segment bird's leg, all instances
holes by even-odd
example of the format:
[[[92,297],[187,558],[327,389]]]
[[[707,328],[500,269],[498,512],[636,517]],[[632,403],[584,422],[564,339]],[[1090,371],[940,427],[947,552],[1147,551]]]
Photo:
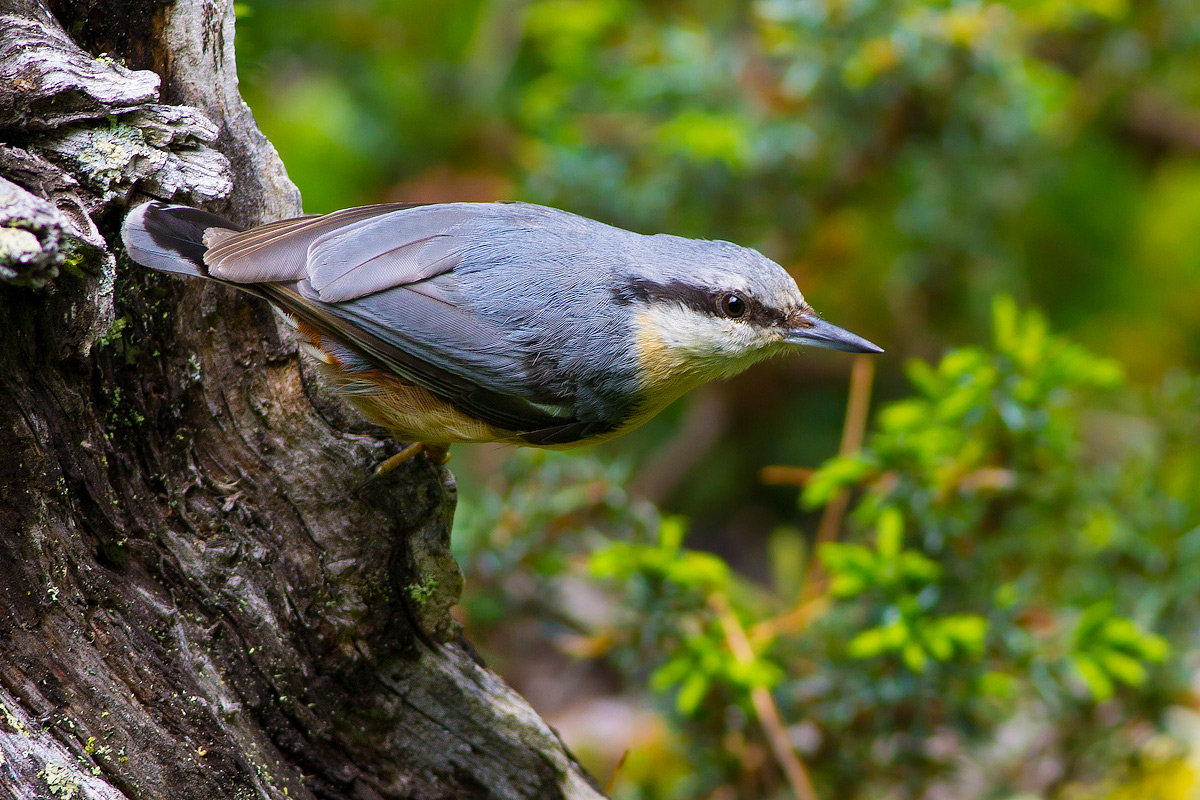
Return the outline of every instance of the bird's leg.
[[[396,454],[379,464],[375,470],[374,477],[379,477],[392,471],[423,451],[434,464],[445,464],[449,459],[448,447],[421,442],[416,442],[406,447]]]
[[[426,444],[422,442],[417,442],[407,446],[399,452],[383,461],[375,468],[374,477],[379,477],[385,475],[426,450]]]
[[[417,442],[407,446],[398,453],[380,463],[375,469],[370,476],[340,496],[340,500],[351,497],[383,476],[394,470],[412,458],[424,452],[429,460],[436,465],[445,464],[449,459],[448,446]]]
[[[434,463],[440,465],[444,465],[450,460],[451,456],[448,445],[437,445],[426,443],[425,450],[427,457]]]

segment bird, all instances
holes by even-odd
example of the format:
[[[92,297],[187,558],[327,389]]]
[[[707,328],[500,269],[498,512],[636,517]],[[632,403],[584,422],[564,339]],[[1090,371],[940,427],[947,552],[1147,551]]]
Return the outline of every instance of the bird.
[[[496,442],[547,448],[564,448],[607,440],[637,428],[687,391],[711,380],[733,377],[759,361],[805,345],[859,353],[882,353],[882,348],[819,317],[785,268],[754,250],[724,241],[640,234],[557,209],[521,202],[387,203],[286,219],[247,229],[202,209],[150,200],[133,209],[122,226],[122,238],[131,261],[151,269],[225,283],[270,302],[295,329],[301,350],[313,357],[334,388],[370,420],[407,446],[376,469],[380,475],[420,453],[444,463],[451,444]]]

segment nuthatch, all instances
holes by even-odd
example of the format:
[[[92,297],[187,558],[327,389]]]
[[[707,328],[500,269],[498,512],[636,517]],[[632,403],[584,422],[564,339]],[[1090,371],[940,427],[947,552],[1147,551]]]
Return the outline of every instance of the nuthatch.
[[[268,300],[296,325],[304,348],[320,362],[333,384],[366,416],[412,446],[389,461],[388,467],[426,448],[443,457],[451,442],[499,442],[546,447],[563,447],[611,439],[640,425],[688,390],[713,379],[733,376],[760,360],[804,344],[853,352],[880,353],[881,348],[816,316],[785,269],[757,252],[726,242],[637,234],[555,209],[520,203],[384,204],[284,220],[245,230],[207,211],[152,202],[133,210],[121,231],[131,259],[153,269],[218,280]]]

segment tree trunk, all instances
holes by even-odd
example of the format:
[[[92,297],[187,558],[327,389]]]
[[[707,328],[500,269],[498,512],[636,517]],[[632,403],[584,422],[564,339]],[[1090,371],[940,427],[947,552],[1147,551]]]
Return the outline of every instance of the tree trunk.
[[[450,473],[419,457],[389,477],[357,488],[396,444],[354,424],[302,364],[269,308],[226,287],[164,276],[131,265],[119,248],[118,227],[129,204],[147,196],[204,206],[247,225],[300,212],[299,196],[236,91],[231,0],[49,0],[0,0],[0,335],[0,577],[0,798],[594,798],[601,797],[549,727],[517,695],[477,661],[449,614],[462,582],[448,548],[455,489]]]

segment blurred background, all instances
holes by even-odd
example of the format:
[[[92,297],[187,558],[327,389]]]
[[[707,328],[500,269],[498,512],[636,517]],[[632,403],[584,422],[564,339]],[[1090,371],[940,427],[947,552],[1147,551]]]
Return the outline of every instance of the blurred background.
[[[639,432],[598,448],[567,454],[460,446],[451,463],[461,485],[454,544],[468,582],[458,616],[491,665],[527,697],[618,799],[1019,798],[1200,798],[1200,235],[1200,8],[1194,0],[1026,0],[1005,3],[850,0],[343,0],[254,0],[238,5],[238,57],[243,93],[314,213],[379,201],[529,200],[635,230],[734,240],[783,263],[822,315],[886,347],[874,361],[819,350],[772,362],[685,398]]]

